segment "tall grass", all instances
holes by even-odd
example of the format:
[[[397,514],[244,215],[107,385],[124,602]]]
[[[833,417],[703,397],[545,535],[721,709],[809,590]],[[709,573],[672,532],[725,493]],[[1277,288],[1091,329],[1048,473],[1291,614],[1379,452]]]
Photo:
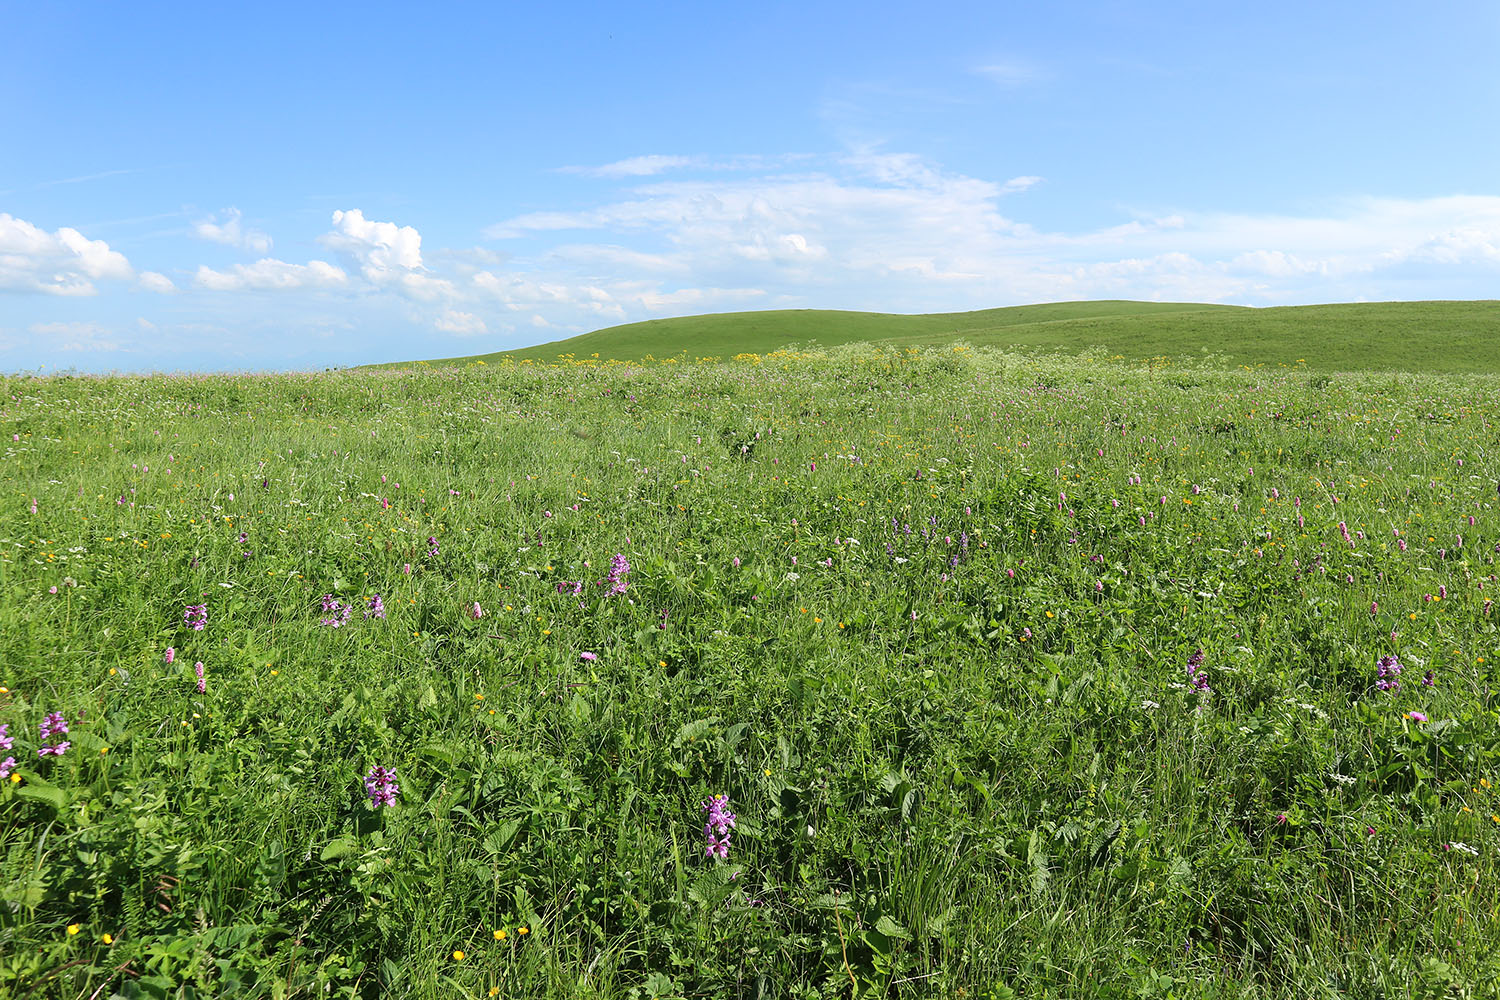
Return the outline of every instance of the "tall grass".
[[[1441,996],[1484,993],[1496,974],[1500,798],[1496,717],[1497,379],[1331,375],[1015,357],[964,349],[787,352],[726,364],[501,366],[271,378],[7,379],[0,421],[0,710],[18,763],[0,793],[0,996],[252,997]],[[704,802],[723,793],[737,817],[726,858],[705,856]],[[375,765],[396,770],[395,805],[372,805],[361,782]],[[69,724],[67,753],[40,757],[39,725],[55,711]],[[1380,658],[1398,657],[1400,688],[1377,688]],[[206,605],[202,631],[183,619]]]

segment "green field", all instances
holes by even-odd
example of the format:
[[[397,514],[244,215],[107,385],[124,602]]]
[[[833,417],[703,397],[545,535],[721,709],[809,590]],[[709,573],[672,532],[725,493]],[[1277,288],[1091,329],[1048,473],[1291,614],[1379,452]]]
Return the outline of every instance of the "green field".
[[[1258,308],[1179,303],[1092,301],[1014,307],[962,313],[915,315],[805,310],[730,313],[655,320],[615,327],[528,349],[457,358],[435,363],[501,362],[506,359],[551,362],[560,358],[634,360],[675,357],[727,359],[742,353],[767,354],[790,344],[829,347],[864,341],[882,347],[941,346],[960,340],[973,345],[1000,349],[1075,354],[1090,352],[1130,360],[1212,354],[1238,366],[1301,366],[1321,371],[1382,371],[1446,373],[1500,373],[1500,301],[1402,302]]]
[[[968,348],[847,347],[708,364],[495,364],[270,377],[7,378],[0,413],[0,716],[11,775],[0,783],[0,997],[560,997],[827,998],[868,997],[1451,997],[1491,995],[1500,967],[1500,637],[1494,605],[1500,549],[1500,376],[1329,372],[1182,361],[1144,363]],[[1185,316],[1220,329],[1262,310],[1124,316],[1157,332]],[[717,794],[738,817],[723,851],[702,805]],[[374,767],[392,768],[400,790],[379,806],[364,785]],[[1381,340],[1387,357],[1419,349],[1415,324]],[[1111,319],[1057,319],[1086,345]],[[773,348],[788,326],[769,324],[752,347]],[[907,335],[941,338],[944,318]]]

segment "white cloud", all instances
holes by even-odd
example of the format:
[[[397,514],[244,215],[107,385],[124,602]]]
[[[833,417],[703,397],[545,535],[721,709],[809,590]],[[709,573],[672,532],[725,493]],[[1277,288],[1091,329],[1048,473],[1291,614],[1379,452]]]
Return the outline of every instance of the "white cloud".
[[[118,351],[123,349],[121,342],[115,338],[113,331],[96,323],[88,322],[51,322],[30,325],[29,331],[35,337],[44,339],[53,350],[68,352],[97,351]]]
[[[701,157],[666,155],[657,154],[632,157],[595,167],[564,167],[564,172],[602,178],[640,177],[657,174],[668,170],[701,165],[705,159]]]
[[[146,290],[163,294],[169,294],[176,291],[176,287],[168,277],[158,272],[152,271],[144,271],[139,274],[139,286]]]
[[[305,265],[298,265],[271,258],[264,258],[250,265],[238,264],[228,271],[217,271],[204,266],[199,267],[194,278],[194,284],[202,288],[218,291],[255,290],[273,290],[282,291],[339,287],[347,284],[347,275],[342,269],[323,261],[314,260]]]
[[[471,313],[446,308],[434,323],[435,328],[441,331],[462,335],[470,335],[481,334],[488,332],[485,322],[479,317]]]
[[[961,309],[1021,302],[1100,297],[1161,298],[1262,303],[1391,297],[1390,283],[1440,273],[1444,283],[1430,285],[1448,295],[1457,276],[1500,273],[1500,197],[1482,195],[1403,200],[1365,198],[1330,204],[1323,213],[1299,215],[1156,212],[1080,231],[1044,231],[1000,211],[1001,198],[1033,188],[1041,179],[1027,174],[999,182],[950,172],[916,154],[864,152],[825,162],[821,171],[653,181],[629,187],[616,199],[577,211],[539,211],[501,221],[484,231],[492,239],[537,241],[566,230],[570,238],[540,260],[549,268],[544,283],[535,267],[510,280],[514,298],[540,307],[552,298],[574,305],[578,318],[618,309],[633,317],[669,301],[670,283],[684,289],[757,289],[779,303],[912,311]],[[1469,280],[1475,296],[1490,294],[1484,281]],[[528,282],[548,289],[545,295],[522,293]],[[590,296],[591,287],[607,291],[607,303]],[[726,300],[707,297],[705,309]]]
[[[1032,62],[1016,59],[1001,59],[974,68],[975,73],[1004,88],[1017,88],[1045,81],[1050,75],[1046,70]]]
[[[398,227],[395,223],[366,220],[359,208],[346,211],[335,211],[332,216],[333,231],[319,238],[324,245],[347,253],[358,260],[365,275],[374,282],[403,271],[417,270],[422,267],[420,233],[412,226]]]
[[[201,239],[236,247],[258,254],[268,253],[272,245],[271,237],[266,233],[253,229],[242,228],[242,214],[238,208],[230,208],[225,211],[226,218],[222,223],[212,217],[196,222],[193,228],[194,235]]]
[[[450,297],[456,292],[451,281],[431,276],[423,265],[420,233],[413,227],[365,219],[360,209],[333,212],[332,221],[334,230],[319,238],[319,242],[345,255],[355,264],[364,278],[373,285],[392,289],[417,299],[427,301]]]
[[[677,155],[655,154],[632,157],[597,166],[568,166],[559,168],[559,172],[603,179],[623,179],[652,176],[675,170],[698,170],[719,171],[742,170],[767,170],[813,159],[811,154],[793,154],[771,156],[750,154],[711,157],[700,155]]]
[[[64,227],[50,233],[24,220],[0,212],[0,289],[31,291],[64,296],[92,295],[96,293],[95,280],[130,280],[135,273],[124,255],[111,249],[105,241],[88,239],[75,229]]]

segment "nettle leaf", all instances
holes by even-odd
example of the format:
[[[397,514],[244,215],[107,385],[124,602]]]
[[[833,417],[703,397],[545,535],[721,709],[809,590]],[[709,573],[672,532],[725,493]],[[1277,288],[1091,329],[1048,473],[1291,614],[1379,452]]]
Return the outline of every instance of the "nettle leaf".
[[[358,848],[358,841],[354,836],[346,834],[329,842],[320,853],[320,860],[325,861],[335,860],[356,852]]]
[[[910,941],[912,936],[905,927],[888,915],[881,915],[875,924],[875,929],[886,937]]]
[[[52,806],[59,814],[66,809],[69,802],[69,795],[65,790],[38,778],[30,778],[15,791],[19,797],[42,802]]]
[[[696,742],[712,731],[720,720],[717,715],[687,723],[680,728],[672,745],[674,749],[680,749],[685,743]]]
[[[498,855],[504,852],[516,835],[523,823],[523,819],[515,819],[499,824],[485,839],[481,845],[486,852],[492,855]]]

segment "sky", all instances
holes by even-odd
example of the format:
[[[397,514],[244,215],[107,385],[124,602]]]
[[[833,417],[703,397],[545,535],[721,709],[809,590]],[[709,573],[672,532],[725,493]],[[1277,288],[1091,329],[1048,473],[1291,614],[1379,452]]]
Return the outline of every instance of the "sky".
[[[1490,2],[1049,3],[465,4],[30,4],[0,0],[0,371],[294,371],[515,349],[639,319],[752,309],[829,308],[914,313],[1088,299],[1224,302],[1260,306],[1370,300],[1500,299],[1500,4]]]

